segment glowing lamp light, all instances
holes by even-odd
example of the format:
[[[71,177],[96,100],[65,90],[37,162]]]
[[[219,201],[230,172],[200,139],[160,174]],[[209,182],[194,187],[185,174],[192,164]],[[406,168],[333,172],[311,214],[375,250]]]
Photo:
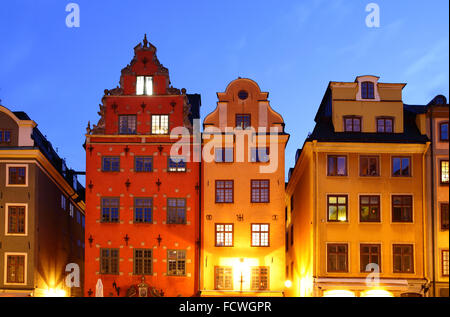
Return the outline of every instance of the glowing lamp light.
[[[66,292],[64,290],[60,289],[57,289],[51,288],[44,291],[44,296],[47,297],[66,297]]]
[[[361,293],[361,297],[393,297],[393,294],[390,292],[385,290],[379,289],[373,289]]]
[[[355,297],[355,293],[348,290],[330,290],[328,291],[324,291],[323,297]]]
[[[288,280],[286,280],[285,283],[285,287],[287,288],[291,288],[292,286],[292,281]]]

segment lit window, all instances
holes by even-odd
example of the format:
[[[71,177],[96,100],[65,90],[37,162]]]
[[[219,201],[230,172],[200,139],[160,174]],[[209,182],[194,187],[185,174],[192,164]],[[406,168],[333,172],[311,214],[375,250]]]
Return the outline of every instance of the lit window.
[[[215,229],[215,246],[218,247],[224,247],[233,246],[233,229],[234,225],[232,224],[216,224]]]
[[[136,134],[136,115],[120,115],[119,118],[119,134]]]
[[[269,267],[262,266],[260,267],[252,267],[251,270],[251,289],[254,290],[268,290],[269,288]]]
[[[440,162],[440,180],[441,184],[445,184],[448,185],[449,183],[449,161],[447,160],[443,160],[441,161]]]
[[[169,132],[169,116],[167,115],[152,115],[152,134],[161,134],[161,135],[170,133]]]
[[[361,95],[362,99],[374,99],[374,83],[372,82],[367,82],[367,81],[361,83]]]
[[[6,283],[17,284],[26,284],[25,278],[26,266],[25,259],[25,255],[6,255]]]
[[[252,239],[251,240],[251,245],[254,246],[258,247],[263,246],[269,246],[269,224],[252,224],[251,227],[251,234]]]
[[[186,251],[182,250],[168,250],[167,253],[168,270],[167,275],[172,276],[182,276],[186,275]]]
[[[231,267],[216,266],[215,269],[215,289],[220,290],[232,290],[233,288],[233,268]]]
[[[23,206],[8,206],[7,209],[8,215],[7,219],[8,219],[8,227],[7,233],[10,234],[25,234],[26,218],[26,214],[25,207]]]
[[[449,250],[442,250],[442,275],[445,276],[449,276]]]
[[[375,176],[379,176],[379,158],[376,156],[361,156],[360,159],[360,176],[368,177]]]
[[[136,85],[136,95],[152,95],[153,93],[153,84],[152,77],[150,76],[137,76]]]
[[[365,196],[360,196],[360,221],[363,222],[380,222],[380,196],[367,196],[363,195]]]
[[[328,195],[328,221],[333,222],[344,222],[348,221],[348,204],[347,199],[348,199],[346,195]]]

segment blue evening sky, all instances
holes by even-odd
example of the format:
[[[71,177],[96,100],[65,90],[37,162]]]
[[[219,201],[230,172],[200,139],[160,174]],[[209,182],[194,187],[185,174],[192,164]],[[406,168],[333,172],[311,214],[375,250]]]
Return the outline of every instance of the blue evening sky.
[[[370,74],[379,76],[381,82],[397,82],[408,83],[403,92],[404,103],[426,104],[437,94],[449,95],[449,4],[447,0],[418,1],[408,0],[293,0],[289,1],[261,0],[182,0],[160,1],[149,0],[69,1],[60,0],[30,1],[1,1],[0,8],[0,97],[3,105],[14,111],[25,111],[38,125],[70,167],[85,171],[85,153],[82,147],[87,122],[96,123],[98,119],[97,111],[104,89],[117,87],[121,69],[131,61],[134,47],[147,32],[149,41],[156,46],[159,61],[170,70],[171,81],[174,87],[187,89],[188,93],[200,93],[202,97],[202,119],[216,107],[216,92],[224,91],[228,83],[240,76],[254,79],[264,91],[268,91],[272,107],[284,117],[287,132],[291,134],[286,154],[286,171],[293,165],[295,153],[314,126],[314,117],[329,81],[354,81],[356,76]],[[67,13],[64,8],[72,1],[80,5],[80,28],[68,28],[65,24]],[[364,10],[371,1],[380,6],[380,28],[368,28],[364,22],[368,13]]]

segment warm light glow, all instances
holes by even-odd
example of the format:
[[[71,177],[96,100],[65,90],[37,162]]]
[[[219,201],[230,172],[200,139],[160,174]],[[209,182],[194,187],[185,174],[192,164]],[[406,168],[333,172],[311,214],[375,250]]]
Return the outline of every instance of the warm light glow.
[[[324,297],[355,297],[355,293],[347,290],[327,290],[329,291],[324,291],[323,296]]]
[[[66,297],[66,292],[64,290],[60,289],[49,288],[51,289],[44,290],[44,296],[47,297]]]
[[[242,284],[242,290],[249,290],[251,286],[251,267],[260,266],[258,259],[250,258],[220,258],[220,266],[229,266],[233,267],[233,286],[235,290],[240,290]]]
[[[286,288],[290,288],[292,286],[292,282],[290,280],[286,280],[285,282],[285,286]]]
[[[361,297],[394,297],[392,293],[388,291],[380,289],[373,289],[367,291],[361,292]]]

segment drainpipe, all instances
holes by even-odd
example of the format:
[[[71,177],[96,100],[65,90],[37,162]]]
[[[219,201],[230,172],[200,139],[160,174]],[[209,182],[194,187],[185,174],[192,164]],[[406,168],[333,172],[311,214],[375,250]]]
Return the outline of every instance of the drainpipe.
[[[314,265],[314,273],[313,275],[316,279],[318,276],[318,271],[319,273],[318,266],[320,261],[318,261],[319,252],[318,237],[319,233],[318,232],[319,223],[318,200],[318,192],[319,188],[318,183],[318,161],[317,144],[317,140],[313,140],[313,144],[314,168],[315,173],[314,178],[314,188],[315,186],[314,195],[314,209],[315,207],[314,214],[315,218],[314,231],[314,253],[313,257]],[[316,287],[315,285],[312,292],[316,292]],[[314,294],[317,295],[319,294]]]
[[[198,201],[199,207],[198,214],[199,218],[198,222],[199,226],[198,239],[199,242],[198,247],[198,293],[200,296],[201,290],[201,279],[202,259],[201,255],[202,249],[202,225],[201,227],[202,219],[202,163],[201,165],[202,157],[202,135],[200,132],[200,141],[199,139],[200,145],[200,162],[198,163],[199,167],[199,182],[198,180],[199,188],[198,195],[199,199]]]
[[[423,232],[423,263],[424,277],[427,282],[426,285],[430,282],[427,277],[428,273],[427,269],[428,263],[426,255],[427,253],[427,217],[426,208],[427,210],[426,193],[426,155],[430,146],[430,142],[426,142],[426,147],[422,155],[422,198]],[[426,292],[424,288],[424,297]]]
[[[432,143],[431,146],[431,171],[430,175],[431,181],[431,226],[432,248],[432,278],[433,296],[436,296],[436,286],[435,253],[435,200],[434,185],[435,177],[434,173],[435,167],[434,168],[435,161],[434,144],[433,140],[434,136],[434,130],[432,116],[433,108],[431,107],[430,115],[429,119],[430,125],[430,139]]]

